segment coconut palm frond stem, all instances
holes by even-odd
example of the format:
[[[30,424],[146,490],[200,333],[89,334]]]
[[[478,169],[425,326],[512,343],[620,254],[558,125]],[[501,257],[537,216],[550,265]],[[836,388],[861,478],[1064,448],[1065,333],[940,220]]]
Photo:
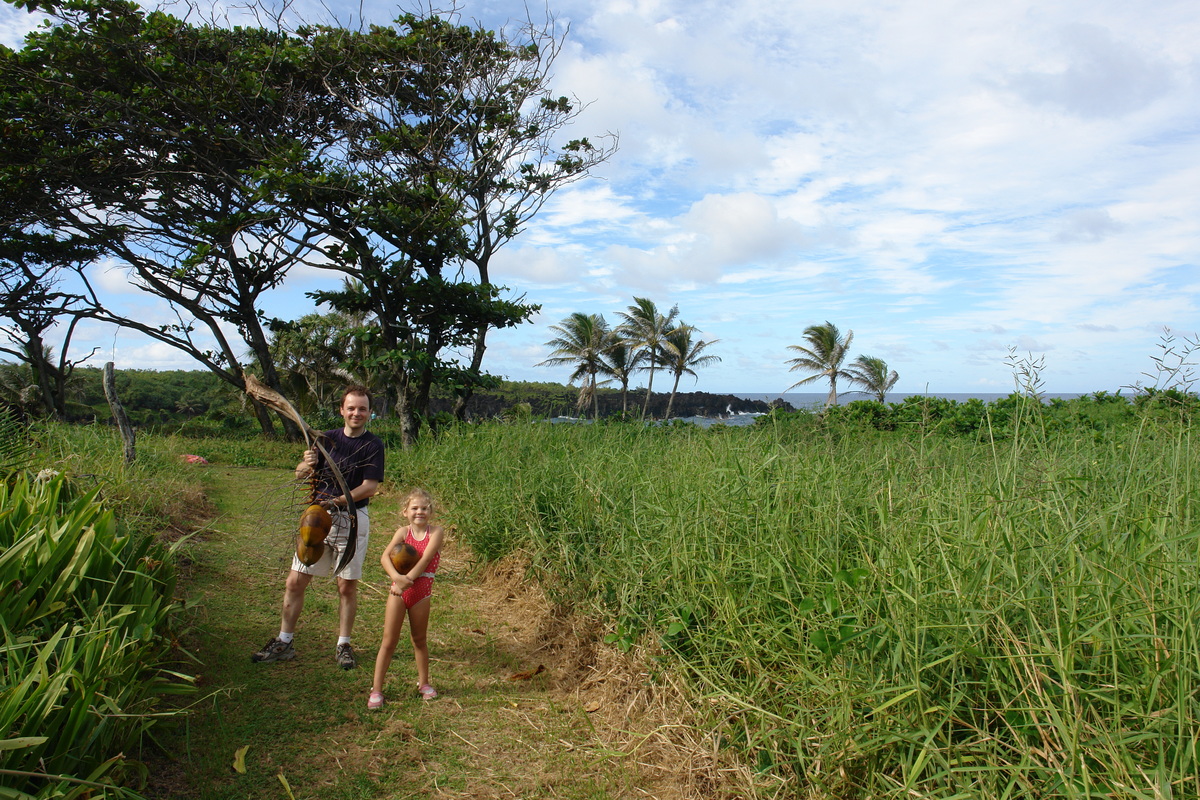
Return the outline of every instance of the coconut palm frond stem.
[[[350,529],[347,543],[335,572],[339,572],[348,565],[353,558],[356,551],[358,526],[356,505],[345,477],[325,446],[322,434],[308,425],[288,400],[277,392],[261,383],[251,374],[245,374],[246,393],[267,407],[294,421],[304,434],[307,443],[310,448],[315,447],[323,456],[339,488],[345,497]]]

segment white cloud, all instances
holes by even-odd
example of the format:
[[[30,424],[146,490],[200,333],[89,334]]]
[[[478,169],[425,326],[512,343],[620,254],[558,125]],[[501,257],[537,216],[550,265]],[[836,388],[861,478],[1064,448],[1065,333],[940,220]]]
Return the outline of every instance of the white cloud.
[[[130,282],[130,268],[126,265],[111,259],[105,259],[88,267],[87,272],[90,280],[104,295],[136,295],[141,296],[145,294]]]
[[[27,34],[41,26],[42,22],[47,18],[41,13],[29,13],[6,3],[0,6],[0,44],[15,49],[20,49]]]
[[[493,258],[490,274],[494,282],[505,284],[513,283],[518,285],[530,282],[541,284],[556,284],[568,282],[579,277],[582,270],[582,263],[579,257],[578,248],[528,247],[509,245],[498,252]]]
[[[1123,226],[1113,218],[1107,209],[1090,208],[1092,209],[1080,209],[1070,212],[1063,217],[1060,229],[1056,237],[1060,242],[1098,242],[1121,230]]]
[[[1130,44],[1118,41],[1108,29],[1096,25],[1074,24],[1061,29],[1049,70],[1023,73],[1012,77],[1010,85],[1031,103],[1053,105],[1084,117],[1118,117],[1145,107],[1167,93],[1171,83],[1171,69],[1155,54],[1144,53]]]

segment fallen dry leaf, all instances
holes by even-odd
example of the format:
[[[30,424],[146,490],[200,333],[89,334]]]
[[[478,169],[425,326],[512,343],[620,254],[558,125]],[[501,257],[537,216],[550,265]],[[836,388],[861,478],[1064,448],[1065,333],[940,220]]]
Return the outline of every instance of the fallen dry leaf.
[[[531,671],[517,673],[510,676],[508,680],[530,680],[536,675],[540,674],[546,670],[545,665],[539,664],[537,668]]]

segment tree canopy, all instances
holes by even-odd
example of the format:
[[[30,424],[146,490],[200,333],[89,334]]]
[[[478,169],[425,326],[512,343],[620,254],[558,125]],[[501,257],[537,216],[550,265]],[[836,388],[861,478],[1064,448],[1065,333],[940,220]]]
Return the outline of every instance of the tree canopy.
[[[401,15],[394,24],[357,31],[310,25],[292,31],[195,25],[158,11],[147,13],[125,0],[71,0],[42,7],[56,23],[29,36],[23,50],[0,52],[5,138],[0,144],[0,205],[23,212],[0,219],[9,243],[40,236],[81,238],[129,274],[131,284],[168,302],[175,320],[157,325],[107,301],[90,288],[83,257],[75,265],[84,300],[76,312],[137,330],[179,349],[239,389],[251,364],[275,391],[283,389],[261,300],[301,264],[353,278],[356,289],[322,289],[313,296],[343,315],[373,319],[356,334],[368,347],[348,371],[381,373],[405,426],[405,443],[415,440],[432,384],[448,385],[465,394],[480,383],[487,330],[523,323],[538,308],[488,282],[488,261],[497,248],[514,237],[554,190],[582,176],[613,153],[615,138],[599,146],[583,138],[556,145],[561,129],[578,114],[577,102],[548,93],[548,69],[562,41],[551,27],[528,26],[515,40],[438,16]],[[468,353],[469,364],[459,364],[455,349]]]
[[[797,353],[797,357],[787,361],[790,371],[805,370],[814,373],[789,387],[785,391],[822,379],[828,380],[830,388],[826,403],[827,408],[837,405],[837,382],[839,378],[848,379],[853,377],[842,366],[853,338],[853,331],[849,331],[843,336],[835,324],[828,321],[822,324],[807,326],[802,337],[808,342],[807,346],[791,345],[787,348]]]
[[[864,392],[870,394],[881,403],[885,401],[887,393],[895,386],[899,378],[898,373],[894,370],[890,370],[886,362],[881,358],[865,355],[859,355],[846,371],[852,384],[860,386]]]
[[[569,380],[581,382],[577,409],[581,411],[591,404],[594,418],[599,416],[597,393],[599,385],[598,376],[605,372],[604,353],[613,343],[609,326],[602,315],[574,312],[560,323],[549,328],[557,335],[546,344],[553,348],[551,356],[538,364],[539,366],[572,365],[574,369]]]
[[[619,333],[632,347],[635,353],[641,356],[641,368],[649,373],[646,399],[641,413],[644,418],[648,409],[655,371],[663,365],[663,350],[666,338],[679,314],[678,306],[675,306],[665,315],[658,311],[656,304],[651,299],[635,297],[634,302],[625,312],[617,312],[622,321],[618,328]]]

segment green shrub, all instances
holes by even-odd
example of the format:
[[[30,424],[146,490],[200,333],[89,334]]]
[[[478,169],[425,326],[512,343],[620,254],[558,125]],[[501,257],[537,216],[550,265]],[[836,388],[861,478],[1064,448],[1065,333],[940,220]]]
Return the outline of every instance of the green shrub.
[[[97,501],[97,490],[79,492],[62,476],[33,482],[21,478],[0,488],[0,616],[4,647],[0,652],[0,767],[16,779],[8,784],[21,792],[72,795],[86,791],[88,786],[56,779],[55,775],[108,781],[122,765],[119,757],[154,723],[159,697],[188,689],[188,683],[164,664],[171,650],[170,625],[178,608],[173,596],[175,578],[171,552],[152,538],[121,532],[112,513]]]

